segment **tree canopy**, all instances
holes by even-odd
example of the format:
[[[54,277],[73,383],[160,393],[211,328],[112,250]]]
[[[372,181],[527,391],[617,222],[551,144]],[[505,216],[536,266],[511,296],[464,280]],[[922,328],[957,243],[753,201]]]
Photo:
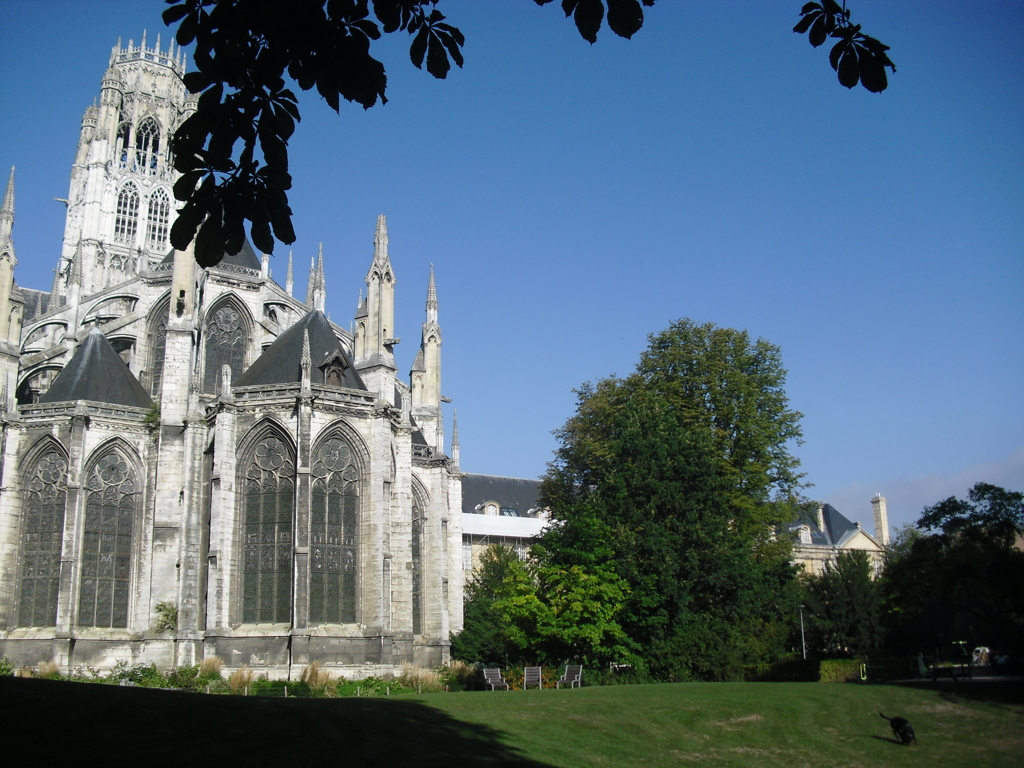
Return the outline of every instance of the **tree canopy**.
[[[635,662],[659,679],[729,679],[741,676],[743,666],[762,662],[780,652],[788,636],[794,607],[789,542],[776,538],[775,531],[792,516],[800,479],[788,444],[800,440],[799,413],[789,410],[779,349],[762,340],[752,341],[745,332],[682,320],[653,336],[634,373],[625,378],[610,378],[579,389],[577,411],[557,433],[560,445],[542,484],[542,499],[556,521],[533,550],[543,566],[613,572],[629,588],[619,620]]]
[[[195,70],[184,76],[187,90],[200,95],[195,112],[179,126],[172,138],[175,170],[182,174],[174,186],[175,199],[185,202],[170,232],[171,245],[182,251],[192,243],[200,266],[211,266],[242,248],[247,220],[254,246],[265,253],[273,253],[275,239],[290,245],[295,239],[287,193],[292,184],[288,161],[288,143],[301,116],[291,83],[306,91],[313,89],[337,112],[343,99],[367,108],[387,102],[385,66],[371,54],[372,45],[383,34],[403,32],[410,34],[410,62],[437,78],[446,78],[453,64],[462,68],[465,37],[437,8],[437,0],[168,0],[164,23],[177,26],[176,38],[180,46],[194,44]],[[874,92],[886,88],[885,67],[895,69],[880,42],[864,35],[850,21],[850,13],[832,0],[804,5],[795,32],[807,32],[811,44],[817,47],[830,37],[837,39],[829,58],[842,84],[852,88],[858,81]],[[605,21],[614,34],[629,39],[644,25],[644,6],[654,6],[654,0],[561,0],[561,10],[572,19],[581,37],[593,45]],[[540,7],[554,0],[533,0]]]
[[[903,531],[891,549],[882,578],[883,603],[892,645],[913,654],[959,641],[1024,653],[1024,554],[1020,544],[1024,528],[1024,494],[981,482],[971,489],[966,500],[951,497],[924,509],[914,528]]]

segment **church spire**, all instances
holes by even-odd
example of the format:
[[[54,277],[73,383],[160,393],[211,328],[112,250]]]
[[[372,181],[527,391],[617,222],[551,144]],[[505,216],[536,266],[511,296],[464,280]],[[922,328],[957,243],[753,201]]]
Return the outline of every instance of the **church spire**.
[[[451,448],[452,454],[451,456],[454,469],[458,471],[460,464],[460,447],[458,431],[457,416],[457,411],[453,410],[453,420],[452,441]]]
[[[15,169],[12,165],[2,204],[0,207],[0,246],[4,245],[11,239],[14,223],[15,201]]]
[[[316,308],[322,312],[325,311],[326,297],[326,287],[324,274],[323,261],[322,242],[319,246],[315,275],[313,277],[314,282],[313,295],[313,302]]]
[[[289,254],[287,268],[285,288],[288,295],[292,297],[294,284],[293,275],[293,258],[292,251],[289,249]]]
[[[374,263],[383,266],[389,263],[388,238],[385,214],[380,214],[377,219],[376,230],[374,240]]]
[[[434,271],[433,263],[431,263],[428,284],[428,288],[426,308],[426,318],[427,322],[436,324],[438,319],[437,317],[438,309]]]
[[[393,345],[399,342],[394,333],[394,287],[396,283],[389,256],[386,220],[383,214],[378,216],[374,240],[374,255],[365,281],[367,285],[366,304],[366,332],[361,355],[357,355],[357,367],[363,368],[375,365],[383,365],[394,370]]]
[[[311,263],[309,275],[307,283],[307,289],[305,303],[308,307],[313,308],[316,275],[315,268],[315,261],[311,256]]]

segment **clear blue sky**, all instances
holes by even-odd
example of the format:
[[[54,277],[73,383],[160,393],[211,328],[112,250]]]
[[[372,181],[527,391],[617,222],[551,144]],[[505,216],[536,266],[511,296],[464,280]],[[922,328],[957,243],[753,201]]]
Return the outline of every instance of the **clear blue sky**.
[[[586,44],[554,4],[541,8],[529,0],[442,0],[440,8],[467,36],[465,68],[438,82],[408,63],[406,36],[385,41],[378,52],[389,73],[388,105],[367,111],[345,104],[339,118],[312,92],[301,98],[303,120],[291,145],[297,264],[303,264],[324,242],[331,318],[348,326],[370,260],[375,216],[386,213],[398,286],[398,358],[405,373],[417,347],[430,262],[435,263],[444,343],[444,391],[457,408],[465,471],[535,477],[543,473],[556,442],[551,434],[572,413],[578,384],[632,369],[649,335],[681,316],[747,330],[782,347],[792,406],[803,413],[804,444],[795,448],[816,497],[871,527],[870,496],[884,493],[895,526],[915,519],[923,507],[982,480],[1024,490],[1024,3],[850,1],[854,21],[891,46],[898,69],[884,95],[840,88],[823,51],[791,32],[802,0],[715,2],[660,0],[632,42],[603,32],[595,46]],[[114,42],[163,32],[158,0],[62,2],[0,0],[0,169],[17,165],[17,279],[22,286],[48,289],[61,245],[65,196],[82,113],[95,97]],[[283,279],[287,249],[279,249],[272,268]]]

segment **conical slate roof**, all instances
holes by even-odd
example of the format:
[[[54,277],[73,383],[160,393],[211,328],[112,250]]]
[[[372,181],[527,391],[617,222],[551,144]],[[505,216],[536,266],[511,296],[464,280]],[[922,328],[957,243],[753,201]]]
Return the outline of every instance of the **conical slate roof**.
[[[232,385],[241,386],[301,382],[301,365],[304,335],[308,332],[311,363],[311,383],[324,384],[326,365],[335,356],[342,370],[342,386],[354,389],[367,390],[340,344],[324,314],[319,310],[312,310],[278,337],[274,342]]]
[[[80,345],[69,362],[56,378],[47,392],[40,398],[40,402],[61,402],[83,400],[142,408],[152,408],[153,402],[146,391],[128,368],[103,334],[95,326]]]

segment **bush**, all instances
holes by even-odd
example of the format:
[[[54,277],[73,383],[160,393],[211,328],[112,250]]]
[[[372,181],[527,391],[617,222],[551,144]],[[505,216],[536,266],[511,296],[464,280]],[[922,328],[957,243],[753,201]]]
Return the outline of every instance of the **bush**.
[[[243,665],[230,675],[227,682],[229,690],[232,694],[248,694],[248,690],[251,686],[254,678],[254,672],[247,665]]]
[[[0,657],[0,676],[12,676],[15,672],[15,665],[5,656]]]
[[[402,671],[397,680],[400,685],[418,692],[440,692],[445,691],[446,681],[442,673],[406,664],[402,664]]]
[[[332,679],[330,674],[327,670],[322,668],[319,660],[314,660],[304,668],[300,676],[300,682],[308,686],[311,697],[334,697],[337,692],[337,683]]]
[[[130,684],[145,687],[165,688],[171,687],[167,677],[156,668],[155,664],[146,665],[142,664],[130,665],[125,659],[117,662],[107,679],[110,683],[123,684]]]
[[[834,659],[820,661],[819,682],[851,682],[860,680],[861,659]]]

